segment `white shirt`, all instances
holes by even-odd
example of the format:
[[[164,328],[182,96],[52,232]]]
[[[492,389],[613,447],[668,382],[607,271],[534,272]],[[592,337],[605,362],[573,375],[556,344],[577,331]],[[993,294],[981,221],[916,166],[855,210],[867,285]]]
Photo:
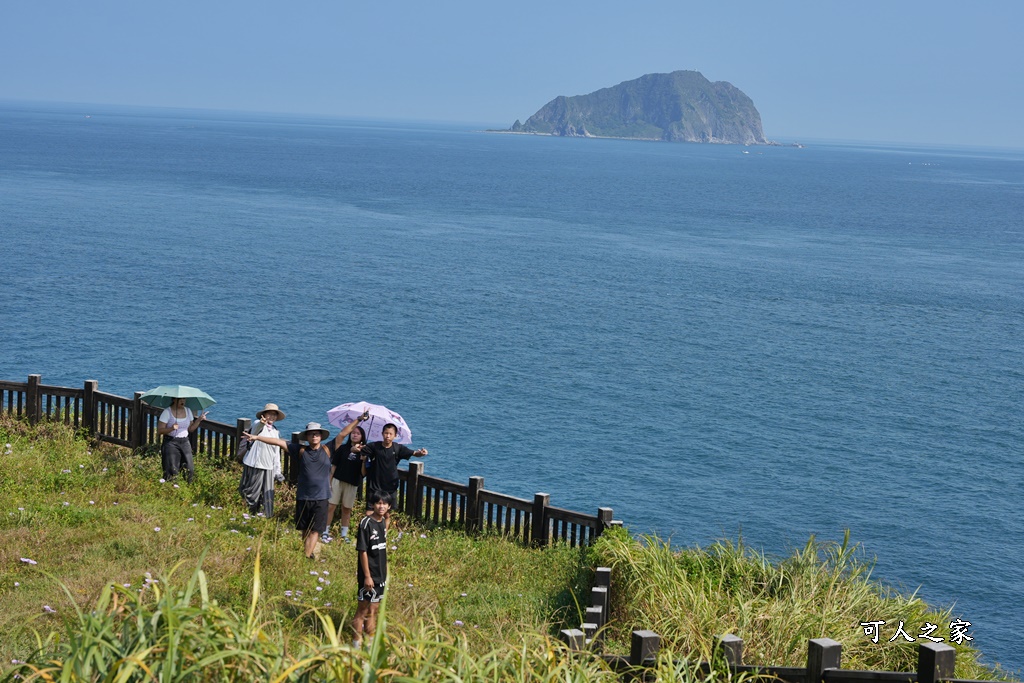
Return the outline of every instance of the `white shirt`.
[[[169,427],[173,426],[176,422],[178,425],[178,429],[171,432],[169,436],[177,438],[186,437],[189,435],[188,428],[194,417],[190,409],[185,407],[186,416],[183,418],[178,418],[173,415],[170,408],[166,408],[159,417],[159,422]]]
[[[242,462],[249,467],[268,470],[278,470],[280,461],[280,451],[278,447],[258,441],[253,441]],[[280,438],[278,430],[273,425],[262,425],[262,431],[254,431],[254,433],[273,438]]]

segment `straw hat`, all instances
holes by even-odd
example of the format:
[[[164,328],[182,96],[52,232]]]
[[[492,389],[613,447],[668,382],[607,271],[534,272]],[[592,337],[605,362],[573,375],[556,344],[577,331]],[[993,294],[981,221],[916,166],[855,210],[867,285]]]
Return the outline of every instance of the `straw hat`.
[[[256,413],[257,419],[261,418],[265,413],[272,412],[277,412],[277,417],[275,421],[279,421],[285,419],[286,415],[283,411],[281,411],[277,405],[273,403],[267,403],[264,408]]]

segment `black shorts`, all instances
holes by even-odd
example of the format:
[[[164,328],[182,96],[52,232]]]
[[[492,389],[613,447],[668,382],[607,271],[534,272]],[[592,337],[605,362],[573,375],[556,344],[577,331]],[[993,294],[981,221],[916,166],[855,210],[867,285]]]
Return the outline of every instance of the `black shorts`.
[[[296,500],[295,519],[296,529],[302,532],[313,531],[323,533],[327,528],[328,502],[327,498],[322,500]]]
[[[360,587],[357,594],[357,600],[361,602],[364,601],[368,601],[372,603],[379,603],[383,598],[386,588],[386,583],[375,584],[374,589],[368,589],[363,586]]]

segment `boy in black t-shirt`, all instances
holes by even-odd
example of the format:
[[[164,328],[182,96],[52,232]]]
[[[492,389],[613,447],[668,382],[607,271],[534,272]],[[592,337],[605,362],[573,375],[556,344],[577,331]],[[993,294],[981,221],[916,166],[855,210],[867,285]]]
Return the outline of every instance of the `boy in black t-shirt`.
[[[382,441],[352,447],[352,452],[356,452],[363,460],[363,472],[366,478],[368,491],[384,491],[394,499],[399,486],[398,461],[425,456],[429,453],[425,447],[415,451],[402,444],[393,443],[399,430],[395,424],[389,423],[382,428]]]
[[[361,647],[364,633],[370,637],[374,635],[379,604],[384,595],[387,577],[387,524],[384,518],[390,507],[390,495],[373,490],[367,498],[372,509],[371,514],[361,519],[356,533],[358,600],[357,609],[353,623],[354,634],[353,647]]]

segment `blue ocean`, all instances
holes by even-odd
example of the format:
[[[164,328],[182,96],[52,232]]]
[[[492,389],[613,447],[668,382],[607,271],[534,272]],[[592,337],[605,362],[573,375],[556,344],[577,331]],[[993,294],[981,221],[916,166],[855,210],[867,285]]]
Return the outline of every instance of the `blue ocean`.
[[[940,606],[953,605],[989,662],[1024,669],[1017,640],[1024,629],[1024,335],[1024,151],[820,143],[803,148],[696,145],[492,134],[463,126],[186,111],[5,103],[0,109],[0,379],[20,381],[38,372],[45,383],[72,386],[96,378],[101,390],[127,396],[166,382],[200,386],[219,400],[210,417],[231,424],[273,400],[289,413],[281,429],[297,429],[344,401],[383,403],[405,416],[430,474],[458,481],[482,474],[489,489],[524,497],[547,491],[556,506],[589,512],[606,505],[635,533],[657,532],[679,546],[734,539],[778,555],[816,538],[840,540],[846,528],[877,566],[873,575]],[[838,641],[865,637],[855,623]]]

